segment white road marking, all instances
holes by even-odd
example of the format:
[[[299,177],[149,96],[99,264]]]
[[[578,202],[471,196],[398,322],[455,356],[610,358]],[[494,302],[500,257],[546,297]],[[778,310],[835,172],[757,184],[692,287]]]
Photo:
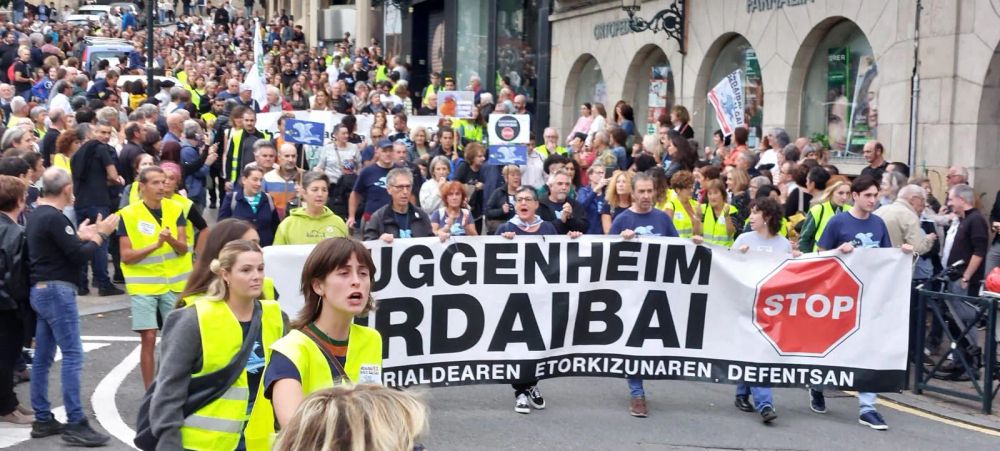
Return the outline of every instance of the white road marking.
[[[83,342],[82,345],[83,352],[87,352],[103,348],[111,345],[111,343],[97,343]],[[62,354],[58,348],[53,361],[60,361],[62,358]]]
[[[126,357],[103,378],[96,387],[91,399],[96,419],[107,432],[126,445],[136,449],[133,444],[135,433],[123,420],[116,405],[115,397],[120,386],[127,376],[139,365],[141,346],[136,346],[134,350]]]
[[[8,448],[31,439],[30,435],[31,429],[31,425],[19,425],[3,424],[0,428],[0,448]],[[60,406],[51,410],[56,419],[63,423],[67,422],[65,406]]]
[[[137,334],[133,336],[81,336],[82,341],[100,341],[123,342],[140,342],[140,338]]]

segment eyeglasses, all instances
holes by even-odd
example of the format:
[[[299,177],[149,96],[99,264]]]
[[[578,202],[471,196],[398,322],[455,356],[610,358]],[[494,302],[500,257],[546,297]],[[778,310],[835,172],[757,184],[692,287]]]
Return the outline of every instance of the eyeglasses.
[[[412,185],[392,185],[392,187],[398,190],[403,191],[409,191],[412,189]]]
[[[526,203],[535,201],[535,199],[531,197],[516,197],[515,200],[516,203],[520,203],[524,202]]]

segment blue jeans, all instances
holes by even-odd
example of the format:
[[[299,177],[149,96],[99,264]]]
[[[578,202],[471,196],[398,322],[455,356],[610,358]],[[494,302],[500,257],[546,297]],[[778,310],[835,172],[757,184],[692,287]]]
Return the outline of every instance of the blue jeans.
[[[644,397],[645,395],[643,384],[643,379],[639,377],[628,377],[627,380],[628,386],[630,390],[630,394],[632,398],[637,398]]]
[[[858,392],[859,406],[859,414],[863,415],[866,413],[876,411],[875,405],[877,397],[877,393],[867,392]],[[809,390],[813,390],[822,393],[824,387],[820,386],[817,386]]]
[[[765,406],[769,406],[773,408],[773,393],[771,387],[743,384],[741,383],[736,385],[736,396],[745,396],[752,395],[755,408],[759,413]]]
[[[94,254],[92,260],[92,265],[93,285],[99,288],[109,288],[113,286],[108,274],[108,263],[109,241],[103,241],[99,249]],[[98,214],[105,218],[110,214],[110,208],[105,206],[91,206],[76,209],[77,219],[81,222],[85,219],[89,219],[91,224],[95,223]],[[81,287],[85,288],[88,287],[86,273],[86,264],[81,270]],[[117,239],[113,235],[111,239]]]
[[[85,419],[80,398],[80,384],[83,365],[83,353],[80,335],[80,326],[76,300],[76,288],[71,284],[58,282],[41,282],[30,288],[30,304],[37,313],[36,332],[36,348],[33,361],[33,372],[30,384],[31,402],[36,421],[52,421],[51,405],[47,397],[49,385],[48,378],[57,347],[62,351],[61,372],[61,384],[63,400],[67,412],[68,422],[75,425]]]

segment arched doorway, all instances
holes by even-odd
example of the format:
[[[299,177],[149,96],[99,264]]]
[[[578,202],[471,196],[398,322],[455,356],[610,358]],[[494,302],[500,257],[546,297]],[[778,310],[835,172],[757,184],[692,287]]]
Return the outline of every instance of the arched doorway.
[[[579,57],[572,67],[566,83],[563,110],[563,121],[561,133],[565,137],[572,129],[579,116],[579,106],[585,103],[603,103],[607,107],[607,92],[602,70],[595,57],[590,54],[584,54]]]
[[[662,114],[666,114],[674,104],[675,100],[674,78],[671,65],[666,55],[660,47],[651,43],[643,47],[637,52],[628,69],[623,88],[624,100],[632,106],[635,114],[635,124],[638,131],[643,134],[655,134],[655,128],[649,129],[651,125],[655,127],[657,118]]]
[[[801,92],[799,135],[808,137],[823,144],[834,159],[863,161],[862,148],[867,141],[877,139],[878,113],[878,66],[868,38],[854,22],[843,18],[834,18],[820,24],[807,36],[805,45],[796,60],[796,67],[805,67],[804,76],[791,78],[790,92]]]
[[[748,144],[752,149],[762,135],[761,125],[764,111],[764,92],[762,75],[756,52],[744,36],[734,33],[722,37],[711,47],[717,51],[710,51],[709,55],[715,54],[714,59],[706,57],[706,62],[711,61],[707,79],[699,80],[699,93],[696,98],[703,102],[707,93],[718,83],[735,71],[741,71],[743,91],[745,119],[750,131],[750,138]],[[713,132],[719,128],[714,107],[710,102],[705,102],[705,113],[702,117],[702,130],[696,130],[696,137],[701,144],[710,143]]]

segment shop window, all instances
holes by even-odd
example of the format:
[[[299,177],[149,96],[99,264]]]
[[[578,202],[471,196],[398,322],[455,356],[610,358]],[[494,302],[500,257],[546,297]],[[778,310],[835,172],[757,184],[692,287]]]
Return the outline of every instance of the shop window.
[[[756,53],[746,38],[736,35],[722,48],[713,65],[708,82],[708,89],[712,89],[718,82],[737,70],[741,70],[744,101],[745,117],[750,133],[748,146],[752,148],[756,146],[758,140],[762,135],[761,127],[764,109],[764,94],[761,71]],[[708,101],[704,118],[704,129],[700,131],[701,144],[710,143],[713,132],[719,128],[716,118],[715,108]]]
[[[662,115],[667,115],[674,104],[674,76],[669,62],[666,56],[659,47],[652,46],[649,50],[641,50],[630,69],[630,73],[626,82],[626,92],[633,92],[635,97],[626,100],[632,105],[635,116],[636,126],[640,133],[655,134],[657,121]]]
[[[801,134],[821,143],[830,150],[831,157],[842,159],[863,159],[862,148],[866,142],[877,138],[877,67],[870,44],[862,31],[852,22],[846,20],[832,27],[820,41],[810,62],[803,90],[801,119]]]
[[[488,85],[487,73],[488,69],[489,45],[488,38],[490,13],[487,2],[458,1],[457,52],[457,87],[461,90],[467,87],[472,76],[478,76],[484,88]]]
[[[497,59],[496,63],[497,87],[502,86],[498,77],[508,77],[511,85],[517,94],[524,94],[528,99],[530,105],[534,103],[536,84],[537,86],[536,54],[535,43],[539,41],[537,36],[538,12],[538,0],[497,0]]]
[[[583,66],[577,78],[577,84],[572,111],[576,111],[579,106],[585,103],[602,103],[608,108],[607,100],[606,87],[601,68],[595,59],[591,57]]]

